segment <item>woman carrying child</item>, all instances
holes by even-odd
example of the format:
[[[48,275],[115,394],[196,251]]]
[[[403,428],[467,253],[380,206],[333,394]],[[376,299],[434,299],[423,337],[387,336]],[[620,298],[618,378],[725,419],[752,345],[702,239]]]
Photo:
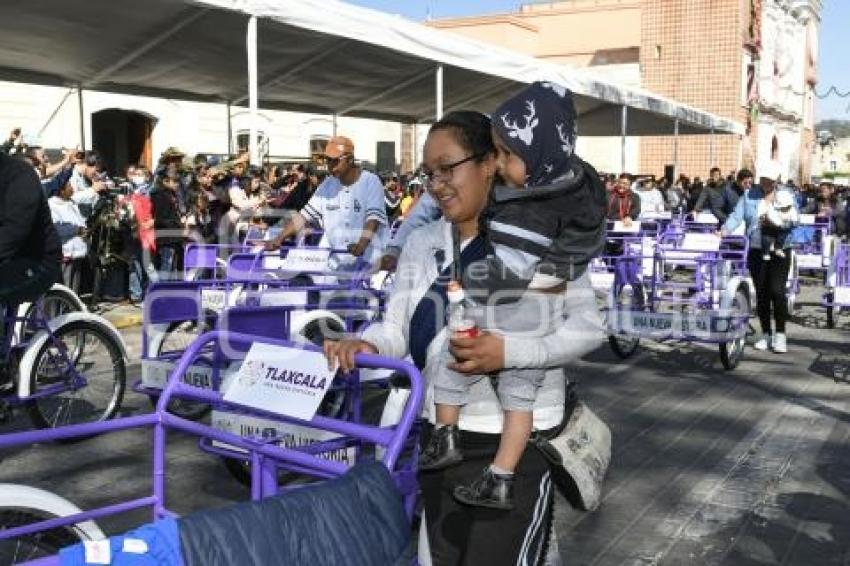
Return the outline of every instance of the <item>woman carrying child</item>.
[[[485,262],[501,243],[487,239],[480,228],[493,229],[485,214],[498,170],[518,165],[515,160],[496,154],[489,118],[476,112],[454,112],[432,126],[425,145],[425,167],[431,191],[442,212],[442,218],[417,229],[402,249],[393,291],[383,322],[370,326],[360,339],[326,343],[325,349],[331,363],[346,371],[354,367],[354,354],[365,352],[400,358],[410,355],[428,382],[429,399],[433,399],[436,381],[448,370],[446,351],[451,341],[452,370],[470,377],[465,403],[458,410],[456,437],[429,426],[425,430],[424,446],[432,445],[431,437],[450,438],[463,457],[452,465],[420,474],[431,564],[542,564],[552,519],[552,485],[547,461],[532,444],[512,445],[520,451],[510,482],[512,504],[498,509],[481,508],[455,497],[458,487],[472,488],[491,472],[506,427],[503,408],[491,380],[479,376],[520,369],[543,373],[524,420],[543,433],[556,428],[564,415],[565,367],[599,345],[602,336],[599,313],[587,274],[581,271],[582,258],[594,248],[581,239],[575,241],[573,273],[559,271],[564,255],[543,248],[530,277],[520,279],[510,276],[504,289],[526,289],[543,260],[553,265],[554,287],[542,286],[562,303],[543,335],[491,332],[486,329],[474,338],[451,338],[445,326],[447,286],[454,273],[464,274],[474,262]],[[551,139],[517,152],[527,172],[515,190],[538,186],[532,174],[548,170]],[[559,131],[548,107],[534,105],[538,123],[531,130],[558,132],[556,148],[572,155],[573,125],[564,123]],[[577,158],[569,158],[570,165],[559,172],[571,171],[584,179],[573,188],[575,192],[592,182],[589,194],[599,191],[604,215],[604,188],[592,168]],[[434,424],[438,419],[433,404],[426,402],[426,417]],[[517,130],[517,140],[525,144],[527,134]],[[556,179],[541,177],[540,187]],[[552,86],[533,85],[535,92]],[[420,547],[420,560],[429,554]],[[567,232],[574,229],[566,217]],[[505,169],[504,177],[514,177]]]

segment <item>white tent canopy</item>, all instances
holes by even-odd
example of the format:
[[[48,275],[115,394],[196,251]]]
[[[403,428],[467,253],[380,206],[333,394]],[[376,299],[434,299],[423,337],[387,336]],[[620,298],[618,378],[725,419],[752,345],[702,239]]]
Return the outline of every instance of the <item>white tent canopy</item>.
[[[248,102],[246,71],[246,32],[250,16],[258,16],[257,69],[259,107],[367,117],[407,122],[432,120],[440,103],[446,112],[464,107],[488,111],[532,80],[551,80],[568,86],[575,94],[581,135],[621,135],[623,106],[628,108],[627,135],[671,135],[678,121],[678,134],[743,133],[743,126],[639,89],[614,86],[583,72],[493,47],[394,16],[332,0],[87,0],[81,3],[56,0],[13,0],[0,3],[0,79],[45,84],[75,86],[87,89],[239,104]],[[435,81],[442,66],[442,101],[435,94]]]

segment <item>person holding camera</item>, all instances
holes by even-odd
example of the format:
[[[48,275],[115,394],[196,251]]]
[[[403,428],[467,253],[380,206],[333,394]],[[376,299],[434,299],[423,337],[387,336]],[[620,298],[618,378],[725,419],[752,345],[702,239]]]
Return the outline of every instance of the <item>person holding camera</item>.
[[[94,207],[103,192],[109,189],[111,182],[103,172],[103,162],[101,156],[95,150],[85,152],[77,152],[74,158],[75,162],[69,182],[74,191],[72,197],[73,201],[78,205],[85,219],[91,216]]]
[[[324,154],[327,159],[329,175],[298,214],[292,217],[276,239],[265,244],[268,250],[278,249],[285,241],[299,232],[310,222],[320,225],[325,230],[322,245],[337,249],[344,249],[355,258],[362,258],[372,265],[377,265],[383,250],[387,228],[387,219],[384,201],[384,188],[378,176],[362,169],[355,161],[353,141],[343,136],[334,136],[327,143]]]

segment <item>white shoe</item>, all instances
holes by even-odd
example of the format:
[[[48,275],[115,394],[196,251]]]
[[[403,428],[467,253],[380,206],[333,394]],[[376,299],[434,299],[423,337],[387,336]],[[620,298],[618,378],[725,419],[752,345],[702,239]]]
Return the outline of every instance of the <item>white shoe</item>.
[[[772,346],[773,340],[771,335],[763,335],[759,340],[754,343],[753,348],[757,350],[764,351],[769,350]]]
[[[775,353],[787,353],[787,339],[785,333],[776,333],[773,341],[772,348]]]

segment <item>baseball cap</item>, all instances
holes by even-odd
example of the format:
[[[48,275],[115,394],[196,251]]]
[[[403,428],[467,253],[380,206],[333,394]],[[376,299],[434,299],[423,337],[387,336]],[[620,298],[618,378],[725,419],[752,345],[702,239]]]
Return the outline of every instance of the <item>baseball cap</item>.
[[[325,156],[333,159],[339,158],[344,154],[353,154],[354,150],[354,144],[350,139],[344,136],[333,136],[328,141],[325,148],[324,153]]]

